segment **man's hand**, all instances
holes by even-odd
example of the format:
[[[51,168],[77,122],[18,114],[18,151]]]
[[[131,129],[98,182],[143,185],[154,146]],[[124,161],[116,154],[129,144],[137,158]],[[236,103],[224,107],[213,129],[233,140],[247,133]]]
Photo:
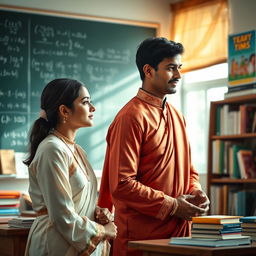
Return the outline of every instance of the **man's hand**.
[[[201,190],[196,190],[194,191],[190,194],[196,196],[191,200],[189,200],[189,202],[201,208],[204,208],[206,211],[206,213],[209,209],[210,202],[205,192]]]
[[[102,225],[105,225],[110,222],[114,221],[114,218],[110,211],[106,208],[102,208],[98,206],[96,206],[95,212],[95,216],[96,222],[97,222]]]
[[[206,214],[208,208],[203,208],[193,204],[192,202],[198,202],[196,198],[196,195],[182,195],[177,198],[178,207],[174,215],[180,218],[187,220],[191,220],[192,218],[192,217]]]
[[[115,222],[109,222],[108,224],[104,225],[105,233],[105,238],[108,239],[115,239],[117,235],[117,226],[113,223]]]

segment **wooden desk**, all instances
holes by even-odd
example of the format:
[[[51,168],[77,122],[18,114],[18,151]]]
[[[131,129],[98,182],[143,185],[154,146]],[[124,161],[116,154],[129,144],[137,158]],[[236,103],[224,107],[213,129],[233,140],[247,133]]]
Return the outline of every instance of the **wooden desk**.
[[[29,229],[17,228],[11,228],[6,224],[1,224],[0,227],[0,256],[23,256],[25,251],[27,239],[29,231]]]
[[[168,243],[170,239],[163,239],[159,240],[152,240],[132,241],[128,242],[128,246],[135,249],[140,250],[144,252],[143,256],[256,256],[256,243],[251,245],[231,247],[221,247],[217,248],[207,247],[189,246],[181,245],[169,245]]]

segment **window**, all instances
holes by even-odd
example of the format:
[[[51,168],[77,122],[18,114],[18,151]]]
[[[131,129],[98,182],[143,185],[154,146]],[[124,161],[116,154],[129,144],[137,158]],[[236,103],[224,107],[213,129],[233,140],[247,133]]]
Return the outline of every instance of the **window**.
[[[226,62],[227,58],[227,46],[226,41],[228,34],[228,0],[190,0],[188,1],[180,1],[171,5],[172,18],[171,39],[178,42],[182,42],[185,48],[183,63],[183,71],[189,71],[199,69]]]
[[[207,169],[208,136],[209,121],[210,101],[220,100],[224,99],[224,93],[227,92],[227,76],[228,72],[226,63],[224,63],[196,71],[186,73],[183,77],[181,97],[182,99],[182,106],[181,104],[182,111],[186,119],[188,134],[191,146],[193,163],[199,173],[206,173]]]

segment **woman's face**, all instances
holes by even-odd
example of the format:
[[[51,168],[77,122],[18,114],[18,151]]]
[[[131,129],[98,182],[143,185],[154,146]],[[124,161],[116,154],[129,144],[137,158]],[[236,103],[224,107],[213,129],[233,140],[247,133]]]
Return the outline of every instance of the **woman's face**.
[[[67,124],[69,124],[71,128],[76,129],[83,127],[88,127],[93,126],[93,113],[96,109],[95,108],[92,104],[90,100],[90,95],[87,89],[83,86],[82,86],[80,90],[79,98],[78,96],[73,103],[73,108],[70,112],[67,120]]]

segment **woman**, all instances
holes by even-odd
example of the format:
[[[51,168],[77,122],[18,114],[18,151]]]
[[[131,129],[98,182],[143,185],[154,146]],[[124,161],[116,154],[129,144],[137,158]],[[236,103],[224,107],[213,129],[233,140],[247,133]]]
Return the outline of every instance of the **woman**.
[[[65,79],[56,79],[47,84],[42,93],[41,98],[41,109],[40,116],[35,122],[32,128],[30,136],[30,153],[28,158],[24,163],[29,166],[29,180],[30,184],[29,191],[32,200],[33,208],[37,212],[37,217],[32,226],[30,231],[26,249],[26,255],[35,256],[48,255],[52,256],[95,255],[108,255],[109,247],[108,238],[115,238],[116,234],[116,226],[112,221],[111,214],[104,209],[96,208],[97,181],[92,169],[87,159],[85,152],[79,146],[75,144],[75,136],[78,129],[82,127],[88,127],[93,125],[93,114],[95,108],[90,101],[90,96],[86,88],[79,82],[75,80]],[[95,216],[98,221],[98,223],[95,222]]]

